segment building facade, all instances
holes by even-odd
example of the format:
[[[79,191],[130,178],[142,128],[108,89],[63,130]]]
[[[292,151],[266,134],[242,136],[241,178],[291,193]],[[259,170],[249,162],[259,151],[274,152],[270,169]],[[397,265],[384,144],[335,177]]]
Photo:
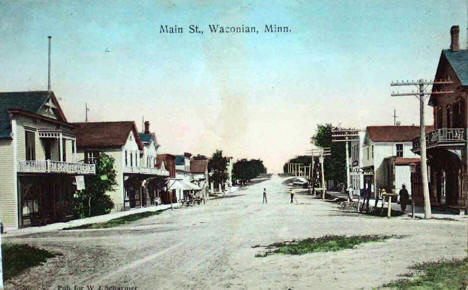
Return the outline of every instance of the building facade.
[[[125,209],[150,205],[155,199],[160,188],[155,188],[154,184],[160,184],[161,180],[168,177],[169,173],[164,167],[156,168],[157,152],[158,145],[154,136],[149,132],[145,132],[141,133],[145,141],[142,141],[133,121],[120,121],[116,122],[96,122],[74,123],[75,127],[74,131],[77,137],[77,141],[78,153],[85,162],[91,164],[95,162],[100,154],[104,153],[114,158],[114,168],[116,172],[116,178],[117,184],[114,191],[108,193],[114,203],[114,210],[120,211]]]
[[[362,158],[363,188],[370,189],[374,197],[382,188],[389,192],[398,192],[404,184],[411,192],[411,177],[408,173],[411,171],[410,162],[420,157],[412,152],[413,139],[420,135],[418,126],[367,126],[362,147]],[[427,127],[426,132],[432,130],[432,127]]]
[[[40,225],[72,219],[72,209],[73,195],[76,191],[77,178],[90,174],[95,174],[95,166],[78,161],[76,142],[72,124],[68,123],[57,99],[52,91],[33,91],[25,92],[0,93],[0,217],[6,229]]]
[[[451,42],[450,49],[442,50],[435,76],[435,84],[428,104],[433,107],[434,125],[434,130],[426,134],[426,142],[429,174],[428,174],[431,205],[450,207],[460,209],[466,209],[468,205],[468,145],[467,141],[468,115],[468,105],[467,101],[468,89],[468,49],[462,50],[459,46],[459,27],[454,25],[451,29]],[[422,186],[419,167],[413,172],[413,189],[417,191],[418,203],[423,204]],[[420,154],[420,139],[415,139],[413,143],[413,152]]]

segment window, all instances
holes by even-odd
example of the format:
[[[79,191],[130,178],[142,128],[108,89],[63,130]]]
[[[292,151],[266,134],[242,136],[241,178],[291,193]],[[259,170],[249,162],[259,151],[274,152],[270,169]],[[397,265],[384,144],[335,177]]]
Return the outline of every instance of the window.
[[[73,154],[77,153],[75,151],[75,140],[73,140],[71,141],[72,149],[72,154]]]
[[[125,166],[128,166],[128,154],[126,149],[125,152]]]
[[[403,144],[396,144],[396,156],[399,157],[403,157]]]
[[[25,131],[25,142],[26,156],[26,160],[35,160],[35,132],[31,131]]]
[[[446,107],[446,126],[444,127],[448,128],[452,128],[451,115],[451,109],[450,105]]]
[[[130,167],[133,167],[133,152],[131,152],[130,155]]]
[[[435,129],[439,129],[443,127],[443,122],[442,109],[441,107],[437,107],[436,122],[437,120],[437,128]]]
[[[371,149],[372,153],[372,158],[374,158],[374,146],[373,144]]]
[[[87,151],[85,154],[85,163],[92,164],[96,164],[99,156],[99,152],[95,151]]]
[[[367,148],[367,157],[368,161],[370,158],[369,154],[369,150],[370,150],[368,146]]]
[[[64,138],[62,141],[62,161],[66,161],[66,141]]]

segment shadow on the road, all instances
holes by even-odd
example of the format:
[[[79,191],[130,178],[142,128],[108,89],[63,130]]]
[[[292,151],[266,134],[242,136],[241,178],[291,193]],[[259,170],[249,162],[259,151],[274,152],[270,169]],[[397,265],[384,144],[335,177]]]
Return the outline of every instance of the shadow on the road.
[[[220,196],[212,198],[212,200],[220,199],[231,198],[242,196],[245,194],[232,194],[228,195]]]

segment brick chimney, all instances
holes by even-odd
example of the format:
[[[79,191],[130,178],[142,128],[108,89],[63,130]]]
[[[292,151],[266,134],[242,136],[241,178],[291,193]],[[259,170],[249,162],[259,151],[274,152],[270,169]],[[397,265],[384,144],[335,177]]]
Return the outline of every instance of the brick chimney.
[[[450,50],[454,52],[460,51],[459,50],[459,26],[457,25],[453,25],[450,30],[451,36],[451,41]]]
[[[144,132],[145,134],[149,134],[150,132],[150,123],[149,121],[145,121],[144,124],[145,128]]]

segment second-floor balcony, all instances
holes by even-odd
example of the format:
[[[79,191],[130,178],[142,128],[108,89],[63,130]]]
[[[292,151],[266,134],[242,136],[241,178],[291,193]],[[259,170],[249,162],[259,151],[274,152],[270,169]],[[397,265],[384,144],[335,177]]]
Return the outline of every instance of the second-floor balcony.
[[[124,169],[124,173],[144,174],[149,175],[169,176],[169,172],[167,170],[163,169],[154,168],[146,167],[133,167],[125,166]]]
[[[432,148],[442,146],[446,147],[455,146],[462,146],[467,142],[466,129],[464,128],[441,128],[426,134],[426,144],[427,148]],[[420,137],[413,139],[413,152],[419,152],[420,150]]]
[[[91,174],[95,174],[95,165],[77,162],[69,162],[46,160],[23,160],[18,162],[18,172],[25,173],[52,173],[73,174],[82,175]]]

